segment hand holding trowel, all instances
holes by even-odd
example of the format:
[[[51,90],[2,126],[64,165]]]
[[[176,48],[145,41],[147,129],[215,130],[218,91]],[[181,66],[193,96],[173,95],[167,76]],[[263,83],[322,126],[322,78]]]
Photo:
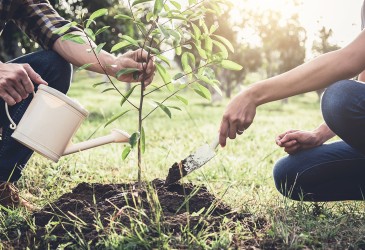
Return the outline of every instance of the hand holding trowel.
[[[165,186],[175,183],[183,177],[202,166],[215,156],[215,150],[219,143],[219,134],[215,139],[210,145],[206,144],[200,147],[193,153],[179,163],[175,163],[169,170],[169,172],[165,182]]]

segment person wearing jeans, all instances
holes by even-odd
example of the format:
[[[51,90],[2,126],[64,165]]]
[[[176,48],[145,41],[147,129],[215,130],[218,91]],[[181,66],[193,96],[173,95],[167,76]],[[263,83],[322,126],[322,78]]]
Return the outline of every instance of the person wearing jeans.
[[[13,120],[18,123],[32,99],[32,94],[39,84],[46,84],[64,93],[69,90],[72,72],[71,64],[79,66],[89,63],[92,65],[86,69],[96,72],[103,73],[116,77],[117,72],[125,68],[137,68],[140,72],[136,78],[132,73],[119,76],[117,80],[128,82],[138,82],[144,79],[145,87],[150,84],[154,76],[155,66],[152,59],[145,50],[129,51],[119,56],[115,56],[103,50],[98,53],[98,60],[89,50],[96,47],[95,43],[90,44],[82,30],[72,27],[64,33],[79,35],[86,43],[81,44],[61,39],[62,35],[53,32],[71,22],[61,17],[46,0],[7,0],[0,2],[0,33],[8,22],[13,21],[24,32],[41,46],[44,50],[20,57],[5,63],[0,61],[0,126],[2,130],[2,139],[0,143],[0,206],[11,207],[23,205],[30,209],[30,204],[20,197],[17,188],[12,184],[19,179],[22,171],[32,154],[31,150],[11,138],[12,131],[9,127],[10,122],[5,113],[5,102],[9,105],[10,114]],[[141,74],[143,70],[147,74]]]
[[[365,84],[351,80],[343,80],[332,84],[324,93],[321,102],[321,109],[325,123],[312,132],[306,131],[290,130],[278,136],[276,140],[279,146],[283,146],[289,155],[279,160],[274,167],[274,178],[277,189],[284,195],[296,200],[313,201],[361,200],[365,198],[365,119]],[[322,144],[333,136],[338,135],[342,140],[332,142],[327,144]]]
[[[281,159],[275,164],[273,173],[276,186],[280,193],[294,200],[315,201],[363,200],[365,196],[365,82],[365,31],[363,31],[350,43],[341,49],[321,55],[313,60],[277,76],[256,83],[236,95],[227,106],[222,118],[220,129],[220,143],[223,148],[226,144],[227,138],[235,139],[237,135],[241,135],[253,122],[256,112],[256,108],[260,105],[310,91],[326,88],[321,101],[321,107],[324,123],[312,131],[289,130],[277,136],[276,141],[277,145],[283,148],[289,155]],[[330,143],[324,143],[337,135],[341,140]],[[362,12],[363,28],[364,26],[365,8],[363,3]],[[358,75],[358,81],[350,80]]]

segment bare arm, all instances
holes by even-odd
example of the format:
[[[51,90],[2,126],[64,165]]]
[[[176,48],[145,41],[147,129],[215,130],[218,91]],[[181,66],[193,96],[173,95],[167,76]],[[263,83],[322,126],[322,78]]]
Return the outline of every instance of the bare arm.
[[[129,52],[117,57],[103,50],[98,55],[101,65],[101,67],[93,52],[90,52],[90,45],[85,36],[82,32],[71,32],[80,35],[86,40],[86,44],[80,44],[60,38],[53,44],[53,50],[54,50],[69,62],[74,65],[79,66],[90,63],[93,64],[87,69],[99,73],[104,73],[104,69],[108,75],[115,77],[118,71],[124,68],[136,68],[142,71],[146,67],[147,74],[145,77],[145,85],[149,85],[152,81],[155,68],[152,58],[147,65],[147,59],[148,55],[146,51],[138,50]],[[143,77],[141,73],[138,79],[133,79],[132,73],[128,75],[124,75],[118,78],[118,80],[129,82],[141,81]],[[96,47],[96,46],[93,42],[91,46]]]
[[[241,92],[229,103],[223,116],[220,128],[220,145],[225,146],[227,137],[233,139],[236,137],[237,131],[247,129],[253,121],[256,111],[257,106],[273,101],[299,94],[319,89],[324,88],[337,81],[354,77],[362,71],[365,67],[365,33],[363,30],[357,38],[346,47],[342,49],[325,54],[309,62],[299,66],[283,74],[264,80],[252,85],[250,88]]]

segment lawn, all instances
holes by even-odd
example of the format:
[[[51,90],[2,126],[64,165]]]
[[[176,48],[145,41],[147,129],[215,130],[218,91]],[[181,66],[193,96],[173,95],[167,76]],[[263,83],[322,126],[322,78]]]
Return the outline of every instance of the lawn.
[[[365,248],[364,202],[345,202],[321,203],[295,202],[285,199],[276,191],[272,177],[272,171],[275,161],[286,154],[274,143],[275,135],[292,128],[311,130],[321,123],[321,117],[317,95],[312,92],[304,95],[290,98],[288,104],[276,102],[259,107],[254,124],[235,140],[230,140],[225,148],[218,148],[217,155],[204,166],[183,179],[183,183],[192,183],[197,186],[204,185],[212,195],[221,199],[235,211],[251,215],[249,222],[231,221],[230,227],[228,222],[212,235],[195,235],[188,241],[182,238],[167,239],[152,244],[154,248],[227,249],[238,245],[259,247],[263,249],[272,248],[310,249],[343,248]],[[128,183],[137,181],[136,152],[132,151],[127,160],[122,160],[123,144],[110,144],[61,158],[58,163],[54,163],[36,154],[32,157],[18,185],[23,196],[40,207],[58,199],[61,195],[69,192],[80,183]],[[222,113],[228,100],[211,104],[190,91],[181,94],[189,100],[189,106],[182,106],[182,111],[173,110],[172,119],[159,109],[145,121],[146,150],[143,156],[143,179],[149,181],[166,178],[169,169],[173,163],[180,161],[201,145],[214,139],[218,130]],[[113,128],[119,128],[133,134],[137,127],[137,115],[132,112],[104,128],[104,124],[116,113],[120,112],[120,97],[112,91],[101,93],[105,87],[99,86],[93,89],[92,85],[100,81],[99,77],[89,77],[83,72],[75,77],[69,96],[76,99],[89,110],[90,116],[82,125],[74,138],[75,142],[106,134]],[[0,249],[8,249],[12,243],[25,235],[19,235],[19,228],[32,224],[32,216],[22,210],[0,211]],[[107,238],[98,247],[102,249],[149,248],[135,241],[133,245],[128,245],[128,238]],[[80,240],[60,247],[79,249],[94,247]],[[48,234],[43,243],[52,240]],[[42,244],[33,242],[34,249]],[[156,92],[155,99],[163,98]],[[153,108],[146,102],[146,109]],[[123,243],[112,245],[118,240]],[[138,101],[133,96],[132,101]]]

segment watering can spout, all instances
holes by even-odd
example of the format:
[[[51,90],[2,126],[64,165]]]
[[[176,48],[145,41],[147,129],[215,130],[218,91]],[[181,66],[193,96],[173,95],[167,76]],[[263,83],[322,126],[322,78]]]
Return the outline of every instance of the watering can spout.
[[[127,133],[121,130],[117,129],[113,129],[109,135],[107,135],[97,138],[75,144],[70,143],[66,148],[63,154],[63,156],[78,152],[92,148],[110,143],[120,143],[125,142],[123,143],[129,142],[130,135]]]

